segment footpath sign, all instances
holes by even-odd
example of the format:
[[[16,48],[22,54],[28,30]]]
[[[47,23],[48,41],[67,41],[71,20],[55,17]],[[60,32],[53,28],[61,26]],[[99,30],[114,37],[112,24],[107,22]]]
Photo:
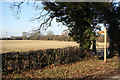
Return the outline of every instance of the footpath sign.
[[[108,62],[107,61],[106,56],[107,50],[106,52],[107,46],[107,32],[105,27],[105,31],[98,31],[98,33],[104,33],[104,63]]]
[[[98,31],[98,33],[104,33],[106,31]]]

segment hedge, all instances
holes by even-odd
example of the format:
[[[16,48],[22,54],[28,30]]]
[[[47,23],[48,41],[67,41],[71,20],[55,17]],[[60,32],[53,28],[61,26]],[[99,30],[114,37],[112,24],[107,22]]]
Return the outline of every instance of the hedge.
[[[86,56],[85,55],[81,53],[79,48],[77,47],[69,47],[65,48],[52,49],[40,50],[35,51],[19,52],[13,52],[3,53],[2,56],[2,72],[5,74],[12,73],[13,71],[28,70],[34,70],[42,68],[48,65],[55,64],[66,64],[77,61],[78,59],[82,59]]]

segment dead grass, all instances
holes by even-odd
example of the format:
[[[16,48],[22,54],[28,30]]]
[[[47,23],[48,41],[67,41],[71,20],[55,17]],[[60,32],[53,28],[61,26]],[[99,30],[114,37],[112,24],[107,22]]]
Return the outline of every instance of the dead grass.
[[[66,41],[52,41],[48,40],[50,41],[46,40],[4,40],[0,41],[1,43],[2,41],[2,52],[0,50],[0,53],[11,52],[22,51],[36,50],[43,49],[56,48],[60,48],[74,46],[79,46],[79,44],[75,42],[71,41],[70,42]],[[97,48],[103,48],[104,46],[104,44],[99,42],[97,44]]]
[[[114,58],[110,59],[107,60],[109,61],[105,64],[104,65],[103,60],[93,59],[81,61],[79,61],[75,63],[63,65],[52,65],[45,67],[47,68],[37,70],[30,72],[22,72],[19,74],[14,73],[10,74],[7,76],[5,77],[8,78],[85,78],[87,76],[92,76],[94,78],[96,77],[97,79],[98,75],[104,75],[102,74],[110,72],[109,73],[111,72],[109,71],[115,71],[113,70],[118,69],[118,58],[116,55]],[[104,76],[101,78],[104,78],[105,74]]]
[[[2,51],[3,53],[6,52],[21,51],[36,50],[43,49],[56,48],[60,48],[72,46],[77,46],[79,45],[75,42],[60,41],[49,41],[45,40],[47,41],[43,40],[2,40]]]

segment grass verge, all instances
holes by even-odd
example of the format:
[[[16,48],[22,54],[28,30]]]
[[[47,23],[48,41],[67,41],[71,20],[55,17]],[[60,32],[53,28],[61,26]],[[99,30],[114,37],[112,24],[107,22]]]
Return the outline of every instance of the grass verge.
[[[103,60],[98,60],[97,58],[93,59],[86,60],[80,61],[74,63],[63,65],[57,65],[53,64],[46,67],[45,68],[33,71],[25,72],[27,71],[22,71],[19,73],[15,73],[15,72],[11,74],[9,74],[6,76],[2,75],[3,78],[107,78],[105,77],[109,78],[111,76],[109,75],[107,76],[103,74],[109,74],[107,73],[113,72],[118,70],[118,57],[116,56],[112,58],[107,60],[107,63],[103,63]],[[113,75],[112,73],[111,75]]]

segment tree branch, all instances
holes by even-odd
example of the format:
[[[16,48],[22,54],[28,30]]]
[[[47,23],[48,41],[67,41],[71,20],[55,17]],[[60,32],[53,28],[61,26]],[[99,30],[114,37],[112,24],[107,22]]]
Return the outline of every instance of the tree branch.
[[[21,5],[26,1],[24,0],[23,1],[19,3],[20,2],[16,3],[14,2],[10,7],[12,11],[15,9],[16,6],[17,8],[16,14],[19,14],[20,11],[21,13],[21,8],[20,10]]]

